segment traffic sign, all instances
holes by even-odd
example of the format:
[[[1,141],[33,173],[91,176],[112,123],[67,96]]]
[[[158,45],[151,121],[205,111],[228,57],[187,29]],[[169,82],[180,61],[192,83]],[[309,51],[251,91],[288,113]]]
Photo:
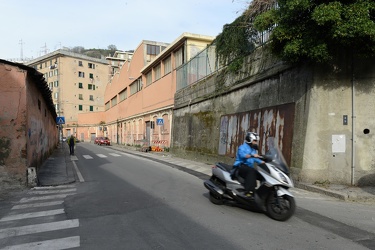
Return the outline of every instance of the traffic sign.
[[[65,117],[56,117],[56,122],[58,125],[65,124]]]
[[[156,121],[157,125],[164,125],[164,121],[163,118],[157,118]]]

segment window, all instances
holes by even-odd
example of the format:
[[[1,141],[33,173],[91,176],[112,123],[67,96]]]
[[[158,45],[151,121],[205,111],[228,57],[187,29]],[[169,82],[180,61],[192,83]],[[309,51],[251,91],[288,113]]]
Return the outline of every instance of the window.
[[[127,99],[127,88],[124,89],[124,90],[119,93],[119,96],[120,102],[126,99]]]
[[[117,96],[116,96],[112,98],[111,101],[111,105],[112,107],[117,105]]]
[[[152,71],[149,71],[146,75],[146,86],[150,85],[152,82]]]
[[[58,87],[59,86],[59,82],[58,81],[54,81],[54,87]]]
[[[83,65],[82,61],[78,61],[78,65],[80,66],[84,66]]]
[[[89,99],[90,101],[94,101],[94,99],[93,95],[89,95]]]
[[[154,68],[155,76],[155,81],[161,78],[161,64],[160,64]]]
[[[81,94],[79,94],[79,100],[83,100],[83,95]]]
[[[54,98],[57,99],[58,99],[58,92],[54,93]]]
[[[89,63],[88,64],[88,68],[95,69],[95,64]]]
[[[180,49],[175,52],[175,66],[176,68],[180,66],[184,63],[184,51],[182,46]]]
[[[95,90],[95,85],[91,84],[88,84],[88,89],[91,90]]]
[[[82,111],[83,109],[82,105],[79,105],[79,110]]]
[[[105,103],[105,110],[109,110],[110,108],[110,102],[106,102],[108,103]]]
[[[160,52],[160,46],[154,45],[149,45],[148,43],[147,48],[147,54],[150,55],[158,55]]]
[[[79,84],[79,88],[83,89],[81,88],[83,88],[83,83],[80,82]]]
[[[164,75],[165,75],[171,72],[172,67],[171,62],[171,56],[168,57],[168,58],[164,60]]]
[[[53,76],[53,71],[49,71],[48,75],[49,74],[48,76],[51,77]]]
[[[58,111],[59,111],[59,104],[55,104],[55,110]]]
[[[90,73],[89,76],[90,79],[93,79],[94,78],[92,73]]]
[[[50,82],[49,85],[50,90],[52,91],[54,84],[53,82]]]
[[[133,82],[130,86],[130,94],[132,95],[138,92],[142,89],[142,83],[141,78],[138,78],[137,80]]]
[[[55,69],[54,71],[54,75],[57,76],[58,74],[58,69]]]
[[[89,106],[89,110],[92,111],[94,110],[93,106]]]
[[[79,71],[78,73],[78,77],[84,78],[84,72]]]

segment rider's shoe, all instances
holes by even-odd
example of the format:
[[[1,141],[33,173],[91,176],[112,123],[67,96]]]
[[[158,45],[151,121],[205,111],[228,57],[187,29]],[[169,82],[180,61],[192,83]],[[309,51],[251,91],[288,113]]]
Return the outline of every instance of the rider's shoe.
[[[251,191],[249,191],[245,193],[245,196],[248,198],[252,198],[253,196],[253,192]]]

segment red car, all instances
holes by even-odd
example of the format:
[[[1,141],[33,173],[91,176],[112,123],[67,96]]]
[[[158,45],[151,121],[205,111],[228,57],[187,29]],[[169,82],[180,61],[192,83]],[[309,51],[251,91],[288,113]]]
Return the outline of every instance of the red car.
[[[94,144],[98,144],[99,146],[99,141],[104,137],[96,137],[94,141]]]
[[[108,137],[100,137],[100,139],[98,141],[98,145],[105,145],[109,146],[110,145],[110,141]]]

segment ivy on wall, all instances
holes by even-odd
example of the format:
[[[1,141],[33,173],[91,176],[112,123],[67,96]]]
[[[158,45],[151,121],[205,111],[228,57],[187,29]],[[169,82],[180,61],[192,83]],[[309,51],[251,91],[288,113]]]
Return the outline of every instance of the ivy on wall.
[[[224,25],[222,31],[213,42],[216,46],[216,55],[221,65],[227,65],[229,72],[237,73],[242,67],[244,62],[244,58],[254,50],[257,38],[259,33],[255,28],[253,24],[256,16],[272,8],[275,4],[277,0],[254,0],[244,12],[232,23]]]

